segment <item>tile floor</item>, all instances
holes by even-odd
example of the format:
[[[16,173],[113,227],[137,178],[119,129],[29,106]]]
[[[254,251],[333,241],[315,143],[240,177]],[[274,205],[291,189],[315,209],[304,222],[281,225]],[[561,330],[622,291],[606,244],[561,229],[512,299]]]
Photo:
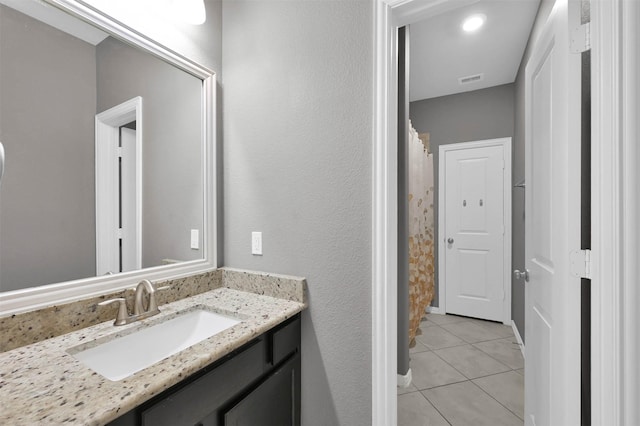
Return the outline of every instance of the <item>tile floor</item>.
[[[422,334],[416,337],[416,346],[410,350],[411,366],[413,381],[407,389],[398,388],[398,426],[440,426],[523,425],[524,412],[524,361],[518,344],[511,327],[497,323],[453,315],[428,314],[421,324]]]

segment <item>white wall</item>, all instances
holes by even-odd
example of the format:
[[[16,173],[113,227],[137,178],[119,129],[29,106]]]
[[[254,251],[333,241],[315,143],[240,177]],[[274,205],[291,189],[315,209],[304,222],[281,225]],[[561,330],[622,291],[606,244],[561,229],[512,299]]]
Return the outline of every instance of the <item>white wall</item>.
[[[373,1],[236,1],[223,3],[224,208],[224,262],[227,266],[306,276],[309,289],[309,308],[303,315],[302,342],[302,425],[371,425],[371,255],[373,80]],[[263,231],[263,256],[252,256],[250,252],[251,231]]]

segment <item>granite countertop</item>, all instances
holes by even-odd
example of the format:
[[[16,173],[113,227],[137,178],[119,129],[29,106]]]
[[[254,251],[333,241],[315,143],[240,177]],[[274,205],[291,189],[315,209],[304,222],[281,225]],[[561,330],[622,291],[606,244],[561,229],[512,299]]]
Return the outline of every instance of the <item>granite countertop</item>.
[[[161,313],[148,319],[119,327],[114,327],[112,321],[106,322],[6,352],[0,354],[0,424],[20,425],[25,424],[77,424],[100,425],[108,423],[277,325],[305,309],[306,304],[298,301],[288,300],[225,287],[216,289],[161,306]],[[125,334],[133,328],[146,327],[173,317],[177,312],[201,307],[238,317],[242,322],[222,332],[161,361],[120,381],[111,381],[94,372],[67,353],[67,350],[97,339],[107,339],[111,336]]]

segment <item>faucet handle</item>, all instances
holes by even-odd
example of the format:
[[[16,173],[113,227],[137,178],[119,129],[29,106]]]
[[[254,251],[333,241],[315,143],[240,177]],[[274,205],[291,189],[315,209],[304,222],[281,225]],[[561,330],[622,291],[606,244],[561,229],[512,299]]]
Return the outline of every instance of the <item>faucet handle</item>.
[[[123,298],[115,298],[113,299],[106,300],[97,304],[100,306],[104,306],[109,305],[113,303],[119,303],[119,307],[116,318],[113,324],[117,326],[126,324],[129,316],[126,305],[126,300]]]

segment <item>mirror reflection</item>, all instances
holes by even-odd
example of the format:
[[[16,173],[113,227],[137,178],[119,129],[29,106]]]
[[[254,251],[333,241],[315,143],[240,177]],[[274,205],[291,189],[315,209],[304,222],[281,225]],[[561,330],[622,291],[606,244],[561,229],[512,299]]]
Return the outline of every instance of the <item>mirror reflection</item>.
[[[14,8],[29,2],[1,0],[0,9],[0,138],[5,150],[4,174],[0,188],[0,290],[8,291],[203,258],[203,187],[202,80],[51,7],[38,6],[53,13],[32,13],[36,18]]]

